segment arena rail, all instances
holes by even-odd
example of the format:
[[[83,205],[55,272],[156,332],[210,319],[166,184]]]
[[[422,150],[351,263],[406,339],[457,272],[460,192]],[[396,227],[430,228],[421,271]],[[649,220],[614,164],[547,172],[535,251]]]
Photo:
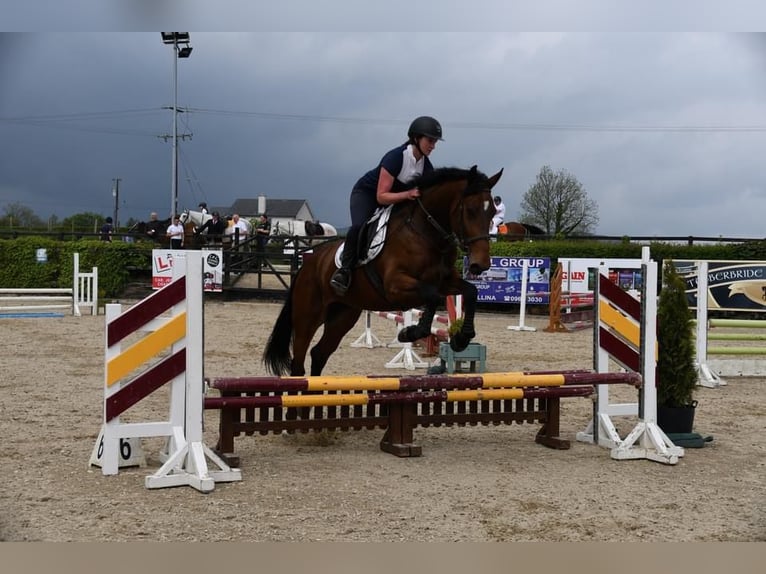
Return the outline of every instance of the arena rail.
[[[71,288],[0,288],[0,314],[7,314],[12,313],[16,316],[35,316],[38,312],[54,310],[70,310],[74,316],[82,316],[82,308],[89,308],[91,315],[98,315],[98,267],[93,267],[91,272],[81,272],[79,265],[79,253],[73,253],[73,284]]]

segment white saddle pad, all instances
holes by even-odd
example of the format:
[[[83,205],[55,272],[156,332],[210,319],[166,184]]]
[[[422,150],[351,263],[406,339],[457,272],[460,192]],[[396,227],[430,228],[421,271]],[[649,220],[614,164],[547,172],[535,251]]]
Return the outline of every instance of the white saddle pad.
[[[384,246],[387,229],[387,224],[393,205],[378,208],[369,220],[370,226],[377,220],[375,227],[375,233],[370,244],[368,251],[363,259],[358,264],[365,264],[375,259],[379,254]],[[345,240],[339,246],[335,254],[335,261],[336,267],[340,267],[343,250],[345,246]]]

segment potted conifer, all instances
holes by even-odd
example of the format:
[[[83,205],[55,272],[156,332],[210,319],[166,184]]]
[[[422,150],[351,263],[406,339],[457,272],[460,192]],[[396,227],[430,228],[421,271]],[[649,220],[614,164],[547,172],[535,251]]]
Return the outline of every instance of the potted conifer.
[[[664,263],[663,276],[663,284],[659,296],[657,321],[658,325],[657,341],[658,346],[657,385],[657,423],[665,433],[691,433],[697,401],[693,400],[693,395],[697,382],[693,319],[688,303],[685,283],[670,259]]]

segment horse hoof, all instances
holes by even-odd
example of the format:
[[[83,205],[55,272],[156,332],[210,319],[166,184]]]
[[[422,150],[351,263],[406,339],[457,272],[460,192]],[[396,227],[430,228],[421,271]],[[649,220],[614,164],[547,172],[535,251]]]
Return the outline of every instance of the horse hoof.
[[[465,350],[468,346],[472,338],[458,332],[449,341],[451,349],[455,352],[461,352]]]

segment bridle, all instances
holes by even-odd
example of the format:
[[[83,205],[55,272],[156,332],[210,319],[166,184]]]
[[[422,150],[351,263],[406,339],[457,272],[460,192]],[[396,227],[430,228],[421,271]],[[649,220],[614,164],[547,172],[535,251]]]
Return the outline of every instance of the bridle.
[[[464,203],[462,198],[466,196],[470,185],[470,181],[461,194],[461,199],[458,206],[460,213],[460,220],[461,224],[460,235],[454,232],[450,232],[444,229],[423,204],[420,197],[416,197],[416,202],[424,214],[427,222],[436,229],[441,236],[441,241],[447,241],[464,251],[468,251],[469,246],[476,242],[490,239],[489,233],[466,238],[465,235],[463,211],[464,211]]]

